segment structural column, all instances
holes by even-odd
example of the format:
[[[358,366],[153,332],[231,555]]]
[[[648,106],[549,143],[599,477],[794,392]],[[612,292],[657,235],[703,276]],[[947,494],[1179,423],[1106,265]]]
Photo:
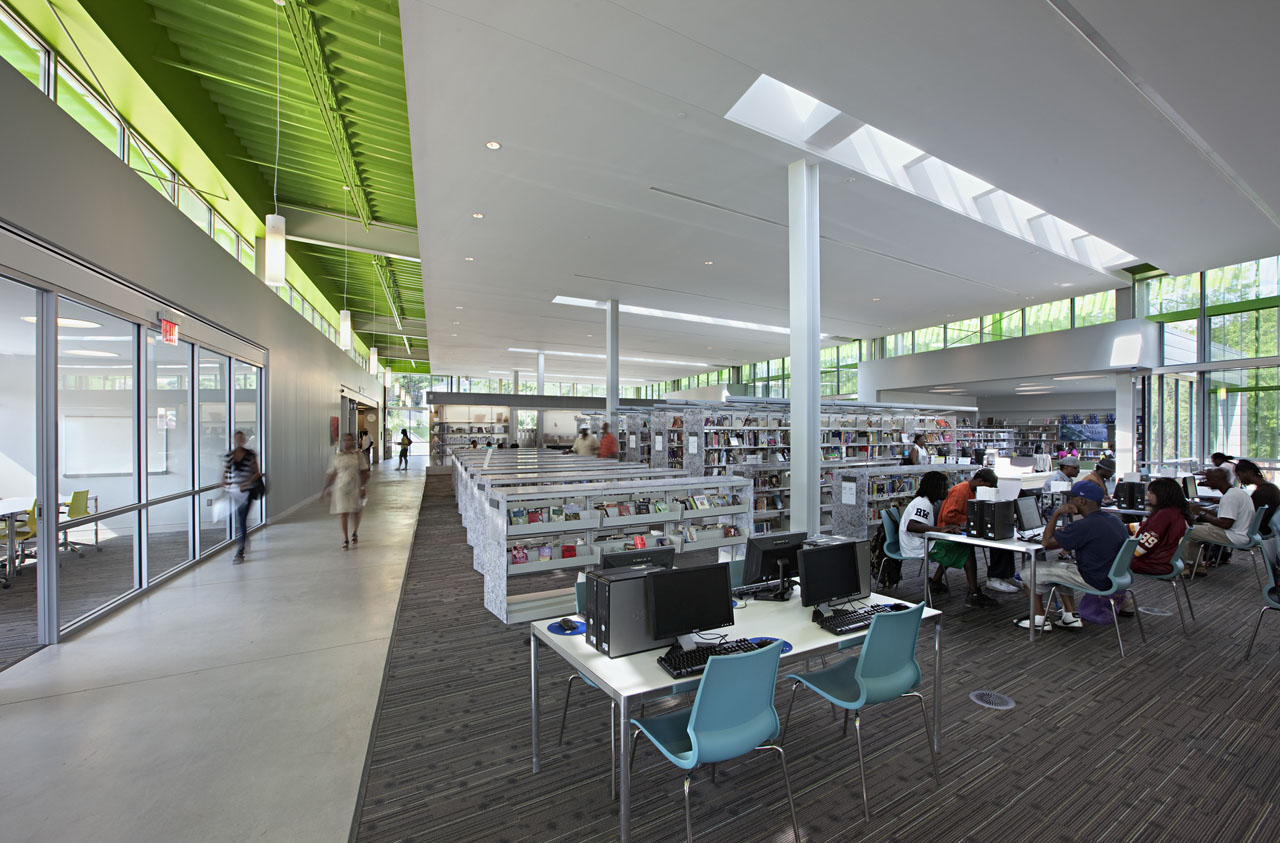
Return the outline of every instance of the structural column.
[[[617,435],[618,425],[619,371],[619,302],[615,299],[611,299],[607,302],[606,313],[606,417],[612,431]]]
[[[789,281],[790,291],[790,355],[791,479],[791,530],[817,533],[820,524],[819,489],[819,413],[820,391],[819,351],[820,345],[820,274],[818,165],[801,159],[788,166]]]
[[[1116,478],[1123,479],[1125,473],[1139,470],[1135,463],[1136,455],[1136,421],[1134,376],[1128,373],[1116,374],[1115,387],[1115,456],[1117,471]]]
[[[536,390],[537,395],[541,396],[545,394],[545,353],[539,352],[537,356]],[[542,448],[544,444],[544,413],[542,409],[537,410],[537,428],[535,438],[535,447]]]

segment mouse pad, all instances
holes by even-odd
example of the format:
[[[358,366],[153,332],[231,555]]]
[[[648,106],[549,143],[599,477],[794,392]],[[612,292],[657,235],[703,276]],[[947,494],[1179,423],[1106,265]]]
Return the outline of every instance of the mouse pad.
[[[585,634],[586,626],[585,622],[581,621],[576,621],[576,628],[573,632],[568,632],[561,628],[559,621],[555,621],[547,626],[547,630],[553,634],[565,636],[572,635],[578,635]]]
[[[750,639],[749,640],[753,643],[760,644],[762,643],[767,644],[777,640],[779,640],[773,637],[755,637]],[[792,644],[783,639],[781,653],[784,654],[789,653],[793,648]]]

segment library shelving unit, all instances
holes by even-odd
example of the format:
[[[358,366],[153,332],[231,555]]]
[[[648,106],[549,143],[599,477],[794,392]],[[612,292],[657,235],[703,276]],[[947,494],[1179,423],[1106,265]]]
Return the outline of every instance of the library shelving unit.
[[[881,511],[888,508],[900,509],[915,497],[920,476],[929,471],[940,471],[947,475],[949,486],[969,477],[980,467],[972,464],[947,463],[915,466],[838,468],[833,471],[833,523],[836,534],[860,540],[867,539],[879,522]],[[845,483],[853,483],[852,494],[846,494]]]
[[[482,447],[489,443],[505,442],[510,437],[511,425],[510,407],[481,405],[439,405],[432,414],[430,425],[430,443],[432,463],[438,465],[446,464],[448,455],[455,449],[467,448],[471,439],[477,439]]]
[[[619,459],[624,462],[633,463],[651,464],[653,439],[652,441],[651,413],[640,411],[620,414],[618,435],[619,443]]]
[[[1033,456],[1036,446],[1040,446],[1043,453],[1051,453],[1054,445],[1060,441],[1059,437],[1060,429],[1058,421],[1052,417],[1042,419],[1030,419],[1024,423],[1013,423],[1009,425],[1014,431],[1013,437],[1015,454],[1019,456]]]
[[[957,427],[954,431],[955,442],[957,447],[970,449],[981,448],[988,452],[993,452],[1000,456],[1014,456],[1016,430],[1008,427]]]
[[[673,546],[679,555],[712,550],[721,561],[741,557],[750,531],[751,480],[737,477],[685,477],[652,479],[595,481],[491,491],[483,508],[485,522],[473,543],[475,566],[485,577],[485,607],[505,623],[513,624],[574,611],[573,577],[578,569],[598,564],[602,554],[636,547],[640,536],[648,547]],[[512,590],[513,582],[522,580],[536,587],[553,586],[523,593]]]
[[[754,487],[752,535],[761,535],[773,532],[784,532],[790,529],[791,519],[791,468],[789,462],[780,464],[752,464],[732,466],[732,474],[752,478]],[[821,477],[819,485],[819,532],[831,533],[833,529],[834,489],[834,477],[839,469],[849,467],[866,467],[866,463],[860,460],[830,460],[820,465]]]

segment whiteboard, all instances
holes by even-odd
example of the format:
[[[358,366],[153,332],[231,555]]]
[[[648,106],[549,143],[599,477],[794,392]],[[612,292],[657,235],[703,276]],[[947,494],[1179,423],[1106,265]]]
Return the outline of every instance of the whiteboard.
[[[134,430],[131,416],[64,416],[63,423],[61,475],[66,476],[133,475],[133,446]]]

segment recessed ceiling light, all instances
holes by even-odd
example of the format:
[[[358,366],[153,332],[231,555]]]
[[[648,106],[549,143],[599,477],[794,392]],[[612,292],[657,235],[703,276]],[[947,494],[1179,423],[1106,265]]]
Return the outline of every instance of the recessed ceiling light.
[[[873,297],[870,301],[877,302],[881,301],[881,297]]]
[[[1032,296],[1025,296],[1025,299],[1028,300],[1033,300],[1034,297]]]
[[[715,325],[787,335],[791,332],[788,328],[738,320],[729,319],[630,305],[619,305],[619,311],[624,313]],[[558,295],[553,298],[553,303],[600,309],[606,308],[608,303],[589,299]],[[831,335],[823,333],[819,338],[830,339]]]
[[[452,333],[451,336],[452,337],[456,337],[459,336],[455,333]]]
[[[465,257],[464,260],[467,261],[473,261],[476,259],[473,257]]]
[[[1024,382],[1017,385],[1022,387],[1026,387],[1045,386],[1038,382]]]
[[[847,183],[851,183],[855,182],[856,179],[853,177],[847,177],[846,180]]]
[[[116,353],[104,351],[79,349],[72,349],[62,353],[71,356],[104,358],[119,357]]]
[[[1091,379],[1098,379],[1105,378],[1105,375],[1074,375],[1070,376],[1057,376],[1053,378],[1053,380],[1060,381],[1067,381]]]
[[[462,310],[464,309],[463,306],[455,306],[455,309],[458,310]]]
[[[946,315],[945,313],[945,318],[952,318],[954,314],[948,313]]]
[[[593,335],[591,334],[587,334],[586,337],[589,338],[593,338]]]
[[[497,150],[501,148],[501,143],[492,140],[486,143],[486,147],[491,150]]]
[[[99,324],[91,321],[58,316],[57,323],[58,327],[79,328],[98,328],[103,327]],[[34,324],[38,322],[37,316],[22,316],[22,321]]]
[[[708,346],[707,349],[708,350],[712,350],[712,347]]]
[[[455,325],[460,325],[460,322],[458,321],[453,321],[452,324]]]
[[[484,218],[484,214],[480,212],[476,212],[472,214],[473,218],[477,219],[481,219]]]
[[[600,359],[606,359],[605,354],[565,351],[540,351],[535,349],[510,347],[507,351],[515,353],[525,353],[536,354],[540,353],[548,355]],[[623,361],[649,363],[664,365],[683,366],[703,368],[707,368],[709,364],[696,362],[673,360],[622,356],[618,359]]]
[[[1030,395],[1051,394],[1051,389],[1043,389],[1041,390],[1030,390],[1016,391],[1016,394],[1021,395]]]
[[[713,261],[707,260],[709,261],[704,261],[704,265],[713,265]]]
[[[343,190],[349,192],[350,190],[350,186],[344,184],[342,187]]]

